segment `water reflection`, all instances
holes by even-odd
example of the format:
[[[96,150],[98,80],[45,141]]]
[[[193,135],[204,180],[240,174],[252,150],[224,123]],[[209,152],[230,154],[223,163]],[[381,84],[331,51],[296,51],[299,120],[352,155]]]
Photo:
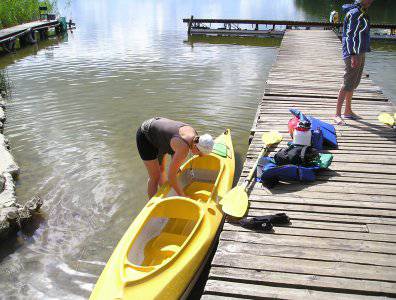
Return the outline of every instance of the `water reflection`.
[[[196,43],[220,44],[238,45],[247,46],[256,46],[275,47],[279,47],[281,43],[282,39],[280,38],[271,38],[243,37],[221,36],[212,36],[196,35],[192,35],[194,36],[189,36],[186,42],[192,46]]]

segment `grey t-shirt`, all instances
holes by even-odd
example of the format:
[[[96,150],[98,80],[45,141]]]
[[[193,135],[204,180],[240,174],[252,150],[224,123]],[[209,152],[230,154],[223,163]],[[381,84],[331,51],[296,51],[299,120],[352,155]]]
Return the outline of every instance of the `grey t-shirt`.
[[[182,140],[188,145],[189,145],[187,141],[182,138],[179,134],[179,128],[186,126],[190,126],[187,124],[182,122],[160,117],[157,117],[152,119],[148,127],[145,131],[146,136],[155,147],[159,149],[159,155],[162,155],[166,153],[173,155],[174,152],[170,144],[171,139],[174,137],[178,137]]]

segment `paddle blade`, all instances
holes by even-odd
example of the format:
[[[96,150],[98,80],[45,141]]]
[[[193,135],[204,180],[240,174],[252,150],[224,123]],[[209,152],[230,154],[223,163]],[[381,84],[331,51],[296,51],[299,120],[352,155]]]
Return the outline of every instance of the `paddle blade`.
[[[248,196],[245,190],[242,186],[237,186],[225,194],[225,196],[221,199],[220,204],[222,205],[222,209],[224,213],[233,217],[237,218],[241,218],[245,215],[248,208]]]
[[[386,125],[393,126],[395,124],[395,120],[392,115],[391,115],[388,113],[382,113],[378,116],[378,120]]]
[[[262,136],[262,140],[267,146],[271,145],[276,144],[282,141],[282,135],[277,131],[271,131],[267,132],[264,132]]]

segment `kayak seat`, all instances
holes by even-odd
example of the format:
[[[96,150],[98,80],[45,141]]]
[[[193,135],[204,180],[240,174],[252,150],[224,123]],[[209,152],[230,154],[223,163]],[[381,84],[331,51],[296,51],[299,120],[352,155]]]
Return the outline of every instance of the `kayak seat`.
[[[206,182],[194,181],[186,186],[184,190],[187,196],[195,200],[198,200],[204,202],[208,201],[212,193],[215,184]]]
[[[167,252],[168,255],[173,255],[173,254],[178,252],[180,250],[180,246],[178,245],[174,245],[175,244],[171,245],[167,245],[161,248],[160,251],[163,252]]]
[[[163,263],[168,259],[172,257],[174,254],[178,252],[181,246],[187,237],[184,235],[174,234],[166,232],[162,232],[160,235],[154,238],[148,242],[145,248],[145,257],[143,265],[159,265]]]

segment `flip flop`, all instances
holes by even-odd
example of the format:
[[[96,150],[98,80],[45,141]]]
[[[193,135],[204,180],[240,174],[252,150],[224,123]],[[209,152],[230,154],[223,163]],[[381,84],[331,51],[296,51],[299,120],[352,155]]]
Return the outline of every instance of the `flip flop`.
[[[335,124],[341,126],[346,125],[345,121],[343,120],[341,116],[336,115],[333,120]]]

